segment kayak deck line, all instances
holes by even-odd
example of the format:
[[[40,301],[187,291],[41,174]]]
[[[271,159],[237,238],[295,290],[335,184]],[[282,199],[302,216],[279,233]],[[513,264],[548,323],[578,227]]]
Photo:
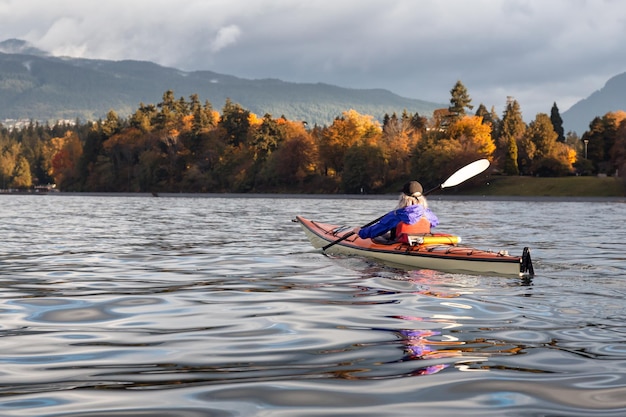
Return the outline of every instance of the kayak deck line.
[[[492,273],[503,275],[532,276],[534,272],[529,248],[525,247],[522,256],[512,256],[505,250],[495,251],[479,249],[467,246],[459,246],[460,237],[441,233],[432,233],[421,235],[416,235],[409,244],[400,242],[383,242],[376,239],[362,239],[355,233],[327,249],[329,253],[355,255],[372,258],[404,267],[423,269],[433,269],[453,272]],[[297,215],[295,221],[300,224],[314,247],[319,249],[353,231],[353,227],[345,226],[339,226],[306,219]],[[433,243],[428,243],[430,238]]]

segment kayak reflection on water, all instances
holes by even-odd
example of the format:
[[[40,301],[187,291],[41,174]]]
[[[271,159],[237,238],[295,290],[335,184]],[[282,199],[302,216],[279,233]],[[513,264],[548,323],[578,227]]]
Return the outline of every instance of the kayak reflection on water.
[[[451,343],[448,341],[444,342],[428,339],[434,336],[440,336],[442,332],[430,330],[413,330],[400,330],[398,333],[404,343],[406,356],[403,360],[428,360],[462,356],[462,352],[458,350],[451,350],[442,347]],[[448,363],[442,363],[427,366],[416,370],[412,373],[415,375],[428,375],[436,373],[448,367]]]

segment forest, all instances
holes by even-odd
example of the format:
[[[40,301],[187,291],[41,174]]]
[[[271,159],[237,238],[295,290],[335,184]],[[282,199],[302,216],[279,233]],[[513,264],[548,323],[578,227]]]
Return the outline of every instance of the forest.
[[[418,179],[427,187],[435,186],[458,168],[477,159],[486,158],[491,161],[492,175],[562,176],[607,174],[616,176],[626,163],[626,113],[622,111],[608,113],[593,120],[581,138],[572,133],[565,134],[557,105],[553,105],[550,115],[539,113],[528,125],[523,121],[520,104],[509,97],[501,117],[481,104],[472,112],[471,96],[460,80],[450,89],[450,107],[437,110],[428,118],[409,112],[386,114],[382,122],[348,108],[328,126],[308,125],[307,121],[291,120],[266,114],[260,117],[227,98],[220,112],[208,101],[200,102],[198,95],[176,98],[172,90],[164,92],[161,103],[140,105],[129,117],[123,118],[110,110],[103,121],[45,124],[32,122],[25,127],[8,129],[0,125],[0,190],[27,190],[51,184],[58,190],[78,192],[301,193],[383,193],[398,190],[407,179]]]

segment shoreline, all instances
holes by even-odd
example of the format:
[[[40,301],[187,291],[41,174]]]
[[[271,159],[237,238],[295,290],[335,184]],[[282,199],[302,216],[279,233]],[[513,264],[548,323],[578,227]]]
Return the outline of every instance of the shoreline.
[[[4,193],[0,195],[51,197],[134,197],[157,198],[247,198],[284,199],[333,199],[356,200],[396,200],[397,194],[294,194],[260,193],[140,193],[118,192],[50,192],[48,193]],[[452,194],[454,195],[436,194],[427,197],[431,201],[524,201],[547,202],[615,202],[626,203],[626,197],[615,196],[611,197],[577,196],[520,196],[468,195]]]

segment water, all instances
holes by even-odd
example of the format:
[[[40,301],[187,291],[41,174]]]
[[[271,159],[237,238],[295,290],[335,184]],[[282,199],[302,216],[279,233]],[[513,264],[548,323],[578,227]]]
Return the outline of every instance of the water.
[[[623,202],[456,201],[431,199],[431,206],[441,219],[440,231],[460,234],[467,245],[519,254],[524,246],[531,246],[536,276],[529,279],[398,270],[359,258],[327,257],[312,248],[298,225],[290,221],[297,215],[340,224],[364,224],[393,207],[394,199],[364,200],[297,198],[188,198],[184,197],[49,196],[0,196],[0,416],[415,416],[538,416],[626,416],[626,261]]]

